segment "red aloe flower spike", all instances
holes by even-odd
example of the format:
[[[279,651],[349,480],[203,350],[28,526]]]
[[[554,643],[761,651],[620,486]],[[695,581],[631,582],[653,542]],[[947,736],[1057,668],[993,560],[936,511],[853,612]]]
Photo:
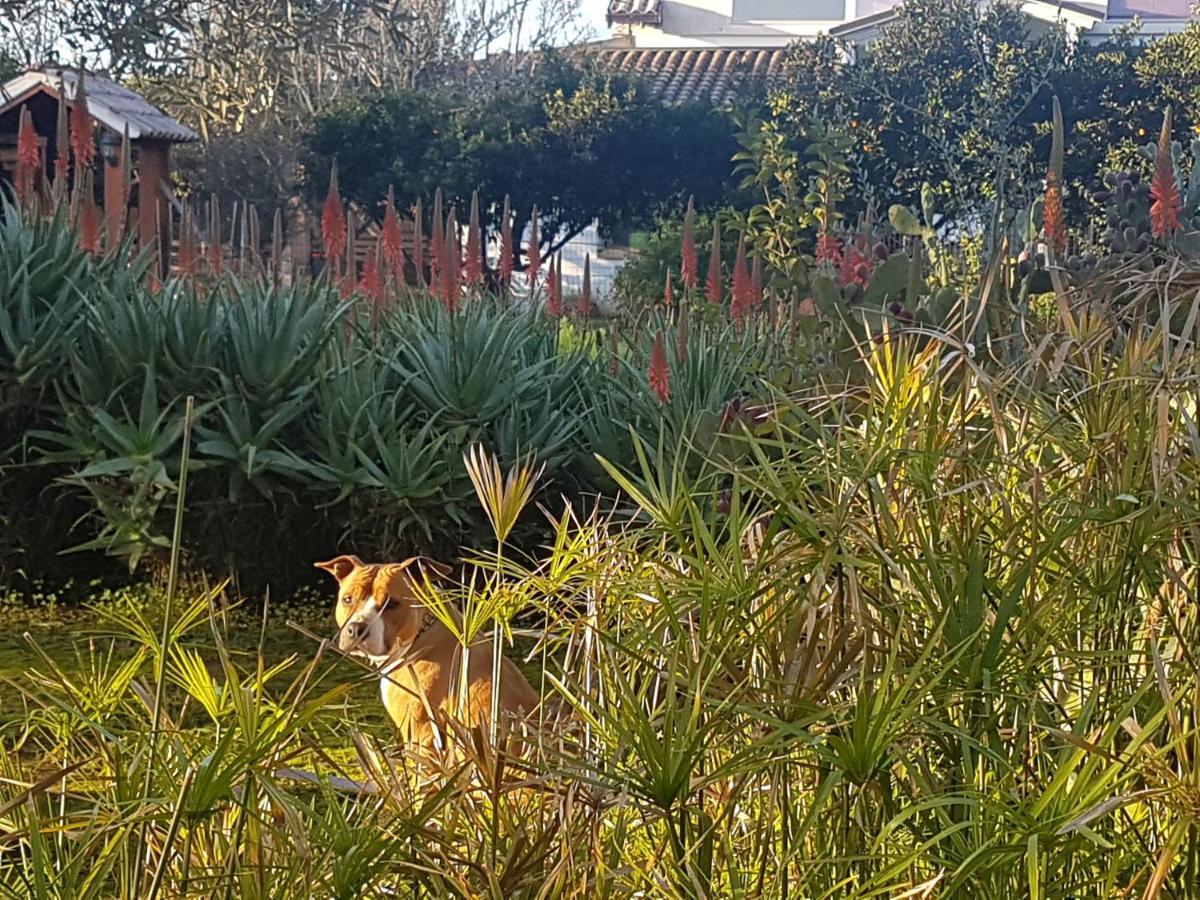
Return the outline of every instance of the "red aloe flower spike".
[[[649,385],[662,404],[668,403],[671,397],[670,372],[663,345],[663,338],[661,332],[655,336],[651,353],[648,374]]]
[[[732,278],[732,292],[731,313],[735,321],[740,322],[748,313],[751,305],[750,294],[751,290],[750,277],[748,270],[744,237],[739,240]]]
[[[402,234],[398,215],[395,208],[394,187],[389,185],[387,203],[381,233],[381,246],[383,259],[388,269],[398,282],[403,280],[405,259]]]
[[[413,225],[414,229],[413,250],[413,263],[418,281],[425,281],[424,260],[425,252],[423,230],[423,213],[422,204],[419,199],[413,207]]]
[[[755,309],[759,308],[762,304],[764,299],[764,288],[762,264],[761,256],[755,254],[750,280],[751,286],[750,299],[751,307]]]
[[[670,269],[666,273],[663,299],[664,307],[669,310],[674,307],[674,297]]]
[[[23,106],[20,113],[17,147],[17,162],[14,187],[18,200],[24,205],[31,203],[36,191],[36,183],[41,170],[41,153],[37,134],[33,124],[31,113],[27,107]]]
[[[500,228],[500,242],[498,264],[498,272],[501,283],[507,286],[511,281],[513,269],[513,257],[514,253],[512,227],[512,216],[510,200],[507,194],[504,199]]]
[[[578,303],[578,311],[580,316],[585,319],[590,318],[592,311],[592,292],[590,258],[590,252],[585,257],[581,291]]]
[[[54,195],[56,206],[66,195],[70,166],[70,136],[68,112],[68,105],[64,102],[59,102],[57,109],[56,138],[56,153],[54,163]],[[60,87],[60,98],[65,96]]]
[[[715,218],[713,222],[712,243],[706,285],[706,296],[710,303],[716,305],[721,304],[723,297],[722,270],[721,261],[721,238],[719,224]]]
[[[463,286],[464,262],[462,257],[463,237],[461,231],[461,227],[452,213],[452,224],[451,239],[448,254],[448,258],[452,270],[450,278],[452,305],[452,311],[457,309],[461,301]]]
[[[840,239],[831,234],[826,232],[821,234],[817,242],[815,254],[816,263],[829,262],[835,269],[840,267],[842,259],[842,251]]]
[[[1153,234],[1157,239],[1168,236],[1181,227],[1180,218],[1182,202],[1171,153],[1171,130],[1172,112],[1169,106],[1165,112],[1157,150],[1154,173],[1151,184],[1151,196],[1153,200],[1150,213]]]
[[[440,187],[435,191],[432,213],[430,244],[430,269],[429,282],[436,294],[442,285],[441,274],[445,253],[445,226],[443,208],[443,193]]]
[[[688,357],[688,304],[685,302],[680,304],[680,310],[678,320],[677,343],[676,352],[678,363],[681,367],[685,365]]]
[[[547,314],[555,318],[561,318],[565,312],[563,302],[561,274],[561,256],[551,259],[547,280],[547,291],[546,310]]]
[[[80,213],[80,245],[82,250],[93,255],[99,255],[102,249],[101,244],[101,231],[100,214],[89,189],[83,197]]]
[[[377,246],[376,250],[367,254],[363,264],[361,277],[359,282],[358,291],[366,298],[377,304],[381,302],[383,296],[382,283],[379,266],[379,257],[382,253],[382,246]]]
[[[465,271],[466,285],[474,287],[483,283],[483,257],[482,234],[480,219],[478,191],[472,193],[466,248]]]
[[[854,284],[865,287],[868,283],[873,273],[873,266],[869,257],[865,254],[860,246],[860,242],[856,240],[846,246],[839,265],[838,274],[839,283],[843,286]]]
[[[456,312],[461,296],[461,268],[462,264],[460,252],[461,240],[453,207],[443,229],[443,259],[441,268],[442,300],[447,310],[452,313]]]
[[[681,254],[682,258],[681,273],[682,283],[686,289],[695,287],[698,282],[698,264],[694,233],[695,212],[694,207],[694,199],[690,196],[684,221]]]
[[[541,266],[541,254],[539,228],[539,211],[535,205],[531,215],[530,236],[527,251],[527,278],[531,288],[536,284]]]
[[[1055,257],[1061,256],[1065,252],[1067,244],[1067,234],[1064,215],[1062,193],[1058,177],[1052,169],[1047,172],[1044,206],[1044,231],[1047,244]]]
[[[344,206],[338,189],[337,158],[332,161],[329,187],[321,218],[322,238],[327,259],[335,268],[346,252],[347,240],[347,220]]]
[[[92,119],[88,110],[85,81],[86,77],[84,69],[80,67],[76,74],[76,84],[71,111],[71,128],[70,141],[77,168],[76,178],[79,178],[82,171],[90,171],[95,159],[95,148]]]
[[[378,342],[381,316],[384,304],[385,294],[383,279],[381,275],[383,262],[383,251],[382,238],[377,243],[374,252],[368,254],[364,263],[360,287],[361,292],[371,301],[371,323],[373,339]]]

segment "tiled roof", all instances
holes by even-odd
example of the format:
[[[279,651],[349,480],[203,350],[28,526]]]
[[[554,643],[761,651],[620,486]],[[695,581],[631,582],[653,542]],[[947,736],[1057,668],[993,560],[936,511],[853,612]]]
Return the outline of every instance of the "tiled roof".
[[[610,25],[615,22],[660,25],[662,20],[660,0],[609,0],[607,11],[607,20]]]
[[[176,142],[188,142],[200,140],[198,135],[157,108],[140,95],[102,75],[88,73],[84,78],[89,111],[96,120],[106,127],[120,134],[128,127],[131,140],[148,139]],[[49,89],[57,94],[61,86],[69,102],[74,99],[78,71],[44,68],[28,70],[0,87],[0,108],[8,107],[38,90]]]
[[[741,49],[719,48],[635,48],[631,49],[604,49],[593,51],[598,62],[619,74],[639,77],[652,95],[668,104],[707,103],[715,105],[729,104],[746,91],[768,88],[782,76],[786,50],[782,48],[759,48]]]

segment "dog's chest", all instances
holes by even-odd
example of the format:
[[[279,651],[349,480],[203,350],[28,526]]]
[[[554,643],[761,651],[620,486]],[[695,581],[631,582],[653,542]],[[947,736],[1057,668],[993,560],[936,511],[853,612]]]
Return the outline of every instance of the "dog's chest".
[[[408,662],[384,674],[381,680],[381,694],[383,702],[393,719],[398,722],[414,718],[426,718],[430,712],[441,709],[446,701],[447,688],[444,668],[437,662],[427,659],[416,659]]]

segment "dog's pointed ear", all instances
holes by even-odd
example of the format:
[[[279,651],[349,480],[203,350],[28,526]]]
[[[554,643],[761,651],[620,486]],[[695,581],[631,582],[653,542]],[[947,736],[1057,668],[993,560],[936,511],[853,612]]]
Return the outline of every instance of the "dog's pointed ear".
[[[415,568],[422,574],[431,574],[443,578],[448,577],[452,571],[450,567],[443,564],[424,557],[411,557],[400,562],[387,564],[380,567],[376,576],[376,587],[379,592],[386,595],[394,595],[397,580],[403,577],[416,581],[419,576],[415,573],[410,573],[409,570]]]
[[[452,568],[449,566],[426,557],[419,556],[408,559],[404,563],[405,566],[416,565],[421,572],[444,579],[448,578],[452,572]]]
[[[352,555],[342,555],[326,561],[314,563],[315,567],[328,572],[339,582],[345,579],[348,574],[356,568],[364,564],[359,557]]]

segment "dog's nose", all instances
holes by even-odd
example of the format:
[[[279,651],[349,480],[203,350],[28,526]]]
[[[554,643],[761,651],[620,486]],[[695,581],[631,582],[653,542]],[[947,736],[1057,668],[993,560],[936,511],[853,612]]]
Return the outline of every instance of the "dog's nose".
[[[356,643],[362,639],[367,633],[367,623],[361,620],[347,622],[343,629],[343,641],[351,644]]]

